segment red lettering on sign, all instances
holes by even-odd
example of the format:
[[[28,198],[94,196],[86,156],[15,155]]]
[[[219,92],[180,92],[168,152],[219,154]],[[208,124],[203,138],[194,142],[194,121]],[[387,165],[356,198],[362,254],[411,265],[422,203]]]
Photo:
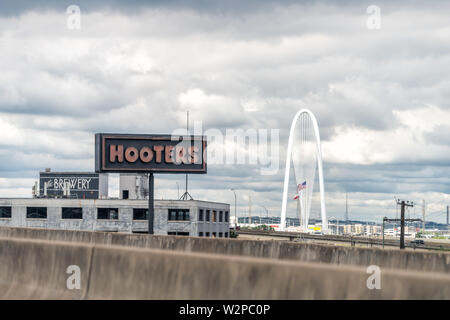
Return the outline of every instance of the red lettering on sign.
[[[123,145],[117,145],[119,146],[111,145],[110,146],[110,162],[115,162],[117,157],[118,162],[122,163],[123,161]]]
[[[130,147],[126,149],[125,154],[125,158],[128,162],[132,163],[136,162],[139,157],[139,155],[138,150],[134,147]]]
[[[151,162],[154,156],[153,150],[150,149],[152,148],[147,147],[143,147],[140,152],[140,158],[142,162],[147,163]]]
[[[167,145],[165,148],[165,162],[168,163],[173,163],[172,154],[174,147],[174,146]]]
[[[162,146],[158,146],[158,145],[153,147],[156,153],[156,163],[161,163],[162,161],[162,152],[164,149],[164,147]]]

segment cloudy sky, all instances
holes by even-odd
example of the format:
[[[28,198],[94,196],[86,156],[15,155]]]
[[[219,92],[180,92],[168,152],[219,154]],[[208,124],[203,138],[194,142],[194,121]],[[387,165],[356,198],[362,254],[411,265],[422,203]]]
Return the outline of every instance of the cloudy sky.
[[[238,190],[238,211],[243,216],[248,210],[248,198],[252,196],[253,214],[263,214],[265,206],[273,216],[280,213],[284,163],[289,126],[297,110],[307,107],[317,116],[322,137],[328,215],[343,218],[345,210],[345,191],[349,194],[350,218],[378,221],[384,216],[395,216],[394,196],[420,203],[424,198],[431,220],[444,222],[444,209],[450,202],[450,30],[448,1],[369,1],[193,1],[11,1],[2,0],[0,6],[0,197],[29,197],[39,171],[47,167],[57,170],[94,170],[94,132],[167,133],[184,126],[186,110],[190,110],[192,121],[202,121],[203,129],[279,129],[280,141],[280,170],[274,175],[261,175],[259,165],[209,165],[208,175],[192,176],[190,192],[195,198],[235,203],[230,187]],[[158,175],[156,181],[156,198],[175,198],[184,178],[180,176]],[[368,29],[367,22],[371,15],[366,11],[371,4],[381,9],[380,29]],[[69,5],[77,5],[81,10],[80,29],[68,28],[68,22],[74,17],[67,13]],[[117,177],[111,177],[111,194],[117,194]],[[419,205],[409,213],[418,217],[422,210]],[[295,203],[290,203],[289,216],[295,216]],[[318,216],[317,205],[313,205],[313,217]]]

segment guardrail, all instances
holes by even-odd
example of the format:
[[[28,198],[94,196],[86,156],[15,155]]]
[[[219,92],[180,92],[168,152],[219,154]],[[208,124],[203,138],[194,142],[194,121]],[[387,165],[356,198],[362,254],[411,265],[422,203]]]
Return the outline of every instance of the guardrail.
[[[138,299],[215,300],[336,299],[450,299],[450,277],[448,273],[398,270],[383,268],[380,275],[380,290],[369,289],[367,282],[369,275],[366,266],[344,266],[295,261],[200,253],[134,248],[122,246],[89,244],[0,237],[0,299]],[[71,278],[76,278],[76,274],[69,270],[78,270],[79,286],[74,288]]]
[[[382,246],[383,242],[382,238],[373,238],[354,236],[323,235],[317,235],[305,233],[274,231],[246,230],[240,229],[237,234],[257,235],[264,236],[288,238],[292,241],[299,239],[305,239],[326,241],[339,242],[343,242],[355,244],[361,244],[371,246]],[[450,244],[444,243],[438,243],[428,242],[424,245],[414,245],[406,241],[405,246],[411,248],[417,249],[438,250],[450,250]],[[384,246],[399,247],[401,241],[390,239],[384,239]]]
[[[450,273],[450,252],[437,251],[387,250],[375,247],[371,248],[366,247],[332,246],[326,244],[290,241],[255,240],[172,236],[118,233],[28,228],[0,227],[0,237],[49,241],[54,242],[81,243],[95,245],[120,246],[131,248],[162,249],[168,251],[177,251],[227,255],[260,258],[267,258],[277,260],[291,260],[326,264],[363,266],[374,265],[384,268],[418,271]]]

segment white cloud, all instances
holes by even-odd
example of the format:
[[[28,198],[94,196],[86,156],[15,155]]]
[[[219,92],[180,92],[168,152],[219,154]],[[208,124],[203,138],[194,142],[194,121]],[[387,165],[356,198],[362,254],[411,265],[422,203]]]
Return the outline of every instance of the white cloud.
[[[324,156],[327,161],[342,163],[365,164],[387,163],[404,162],[408,163],[445,160],[450,157],[450,146],[446,146],[430,144],[426,138],[426,134],[438,126],[447,123],[447,119],[450,119],[450,110],[442,110],[434,106],[430,106],[424,108],[412,110],[393,110],[392,114],[396,119],[400,126],[390,129],[381,131],[359,127],[348,127],[338,126],[334,136],[323,144]]]

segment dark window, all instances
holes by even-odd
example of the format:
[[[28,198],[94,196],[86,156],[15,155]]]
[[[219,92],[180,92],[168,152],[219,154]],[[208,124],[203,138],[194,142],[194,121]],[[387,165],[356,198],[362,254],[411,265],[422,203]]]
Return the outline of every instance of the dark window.
[[[223,213],[221,210],[219,213],[219,222],[223,222]]]
[[[189,209],[169,209],[168,212],[168,220],[171,221],[189,221],[190,219],[190,213]]]
[[[223,237],[223,233],[221,232],[219,232],[219,238],[222,238]]]
[[[97,219],[102,220],[118,220],[118,209],[116,208],[98,208],[98,212]]]
[[[123,190],[122,193],[122,199],[129,199],[129,190]]]
[[[12,216],[12,211],[11,207],[0,207],[0,218],[11,218]]]
[[[204,215],[204,211],[205,210],[201,209],[199,211],[199,216],[198,220],[201,221],[203,221]]]
[[[229,211],[225,212],[225,222],[229,222],[229,212],[227,212]]]
[[[213,232],[212,235],[214,238],[218,236],[217,235],[216,232]]]
[[[225,238],[228,238],[228,232],[225,233]]]
[[[199,232],[199,237],[203,237],[203,232]]]
[[[210,210],[206,210],[206,219],[204,219],[208,222],[210,222]]]
[[[133,211],[133,220],[147,220],[148,218],[148,209],[136,208],[134,208]]]
[[[209,231],[208,233],[207,231],[205,234],[206,237],[209,237],[210,235]]]
[[[62,219],[82,219],[82,208],[62,208]]]
[[[46,219],[47,217],[47,208],[45,207],[27,207],[27,219]]]
[[[212,217],[212,222],[217,222],[217,213],[214,209]]]
[[[173,231],[166,233],[169,235],[186,236],[189,236],[189,232],[178,232]]]

